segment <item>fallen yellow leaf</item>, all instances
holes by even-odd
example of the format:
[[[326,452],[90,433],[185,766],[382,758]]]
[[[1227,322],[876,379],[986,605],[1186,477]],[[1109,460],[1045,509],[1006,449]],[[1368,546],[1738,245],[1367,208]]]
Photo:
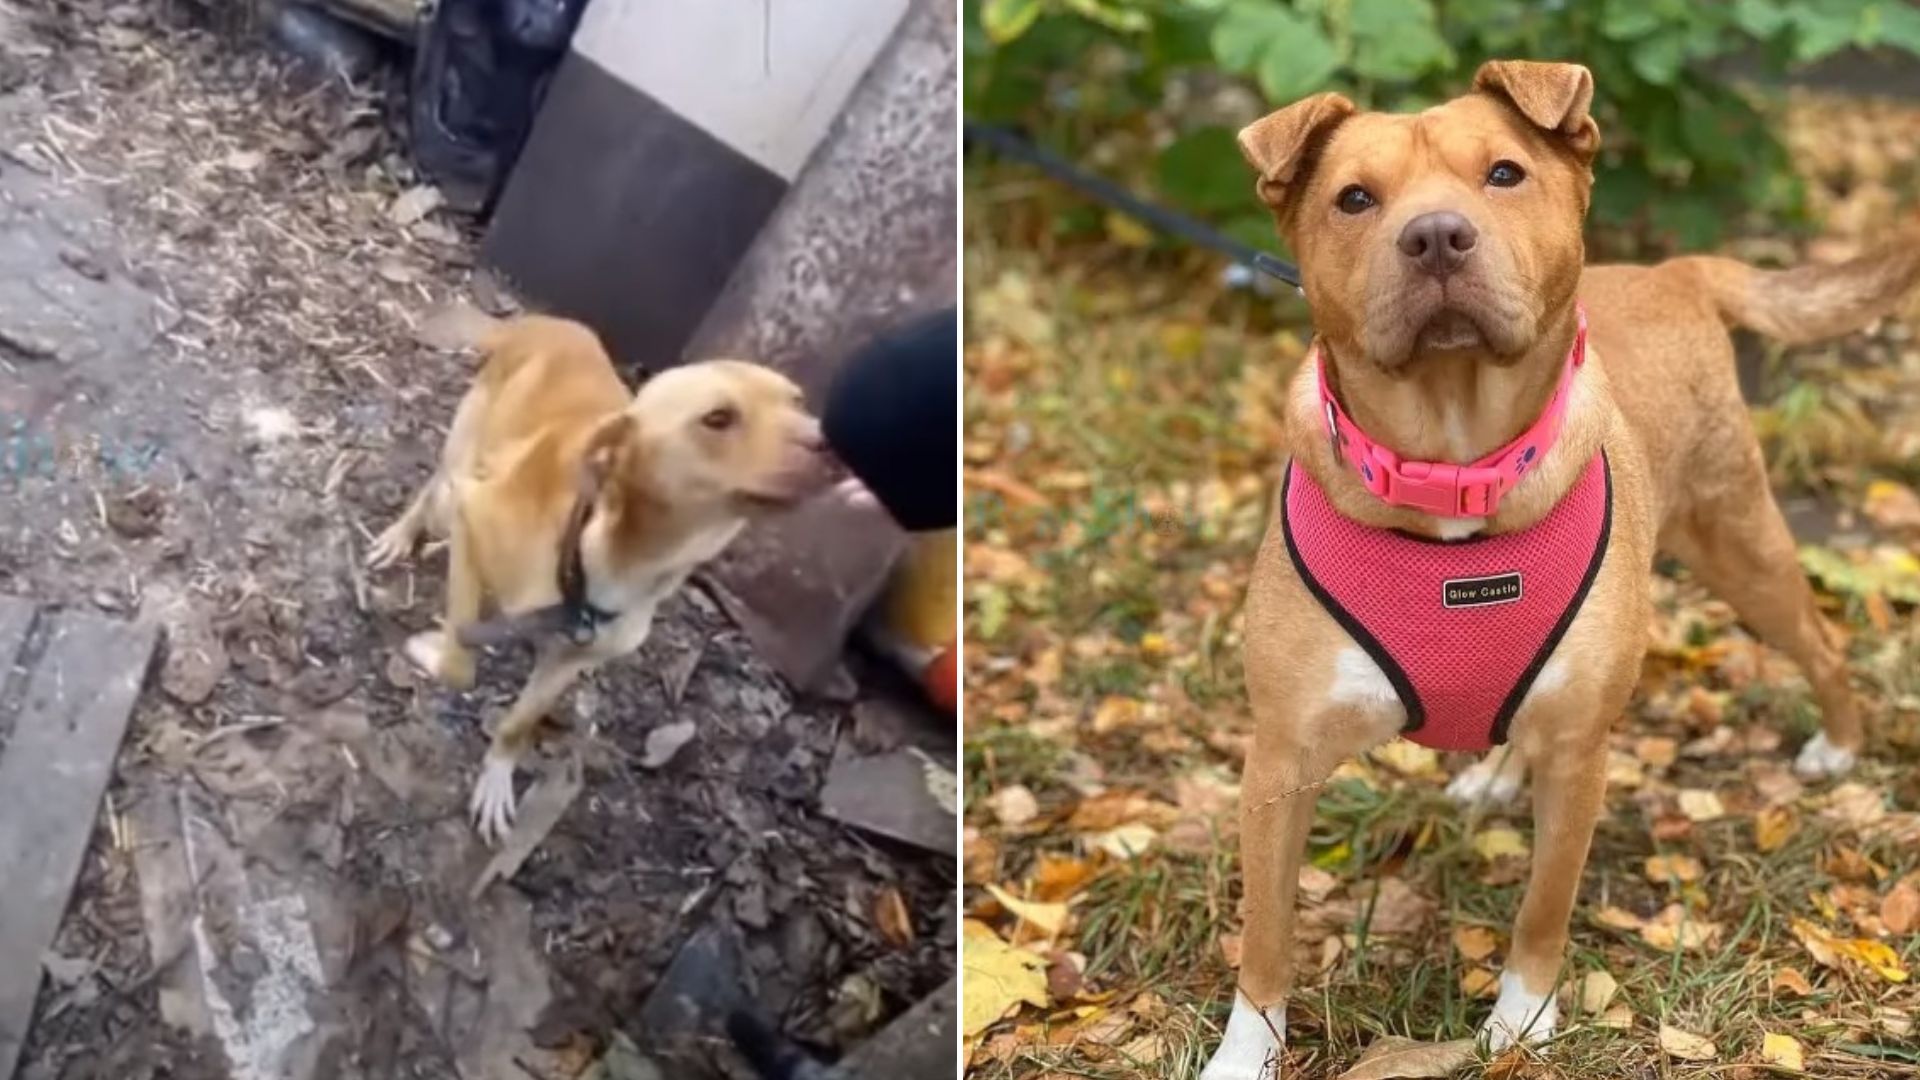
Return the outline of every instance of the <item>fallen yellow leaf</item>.
[[[966,992],[963,996],[962,1013],[963,1036],[975,1035],[1012,1013],[1024,1002],[1044,1009],[1048,1004],[1045,960],[1034,953],[1009,946],[989,927],[975,920],[963,922],[962,961]]]
[[[1457,950],[1467,961],[1478,962],[1484,960],[1498,949],[1498,937],[1490,928],[1476,926],[1459,926],[1453,930],[1453,940]]]
[[[1409,777],[1432,776],[1440,772],[1437,751],[1401,738],[1373,748],[1369,755],[1373,760]]]
[[[1579,988],[1579,1009],[1581,1013],[1591,1016],[1605,1013],[1618,991],[1618,983],[1610,973],[1604,970],[1589,972],[1583,979]]]
[[[1755,815],[1754,826],[1756,848],[1764,854],[1780,849],[1798,829],[1797,817],[1791,808],[1782,806],[1765,808]]]
[[[1680,810],[1690,820],[1697,823],[1715,820],[1725,815],[1725,808],[1718,795],[1710,791],[1694,789],[1687,789],[1679,792],[1677,797]]]
[[[1662,884],[1673,882],[1686,883],[1696,881],[1702,876],[1703,869],[1699,861],[1691,856],[1662,854],[1647,857],[1644,866],[1645,876],[1651,881]]]
[[[1801,1044],[1791,1036],[1783,1034],[1765,1033],[1761,1053],[1763,1062],[1797,1071],[1804,1071],[1804,1053]]]
[[[1411,1080],[1446,1077],[1474,1059],[1474,1040],[1462,1039],[1444,1043],[1427,1043],[1395,1036],[1383,1036],[1373,1043],[1352,1068],[1341,1074],[1336,1080]]]
[[[1524,836],[1514,829],[1502,827],[1486,829],[1473,837],[1472,845],[1477,854],[1489,861],[1505,856],[1527,856],[1530,850]]]
[[[1651,736],[1638,739],[1634,747],[1635,756],[1646,765],[1656,768],[1664,768],[1673,764],[1677,758],[1678,744],[1676,740],[1668,737]]]
[[[1068,903],[1046,903],[1023,900],[1016,898],[997,885],[987,883],[985,887],[999,904],[1020,919],[1035,926],[1049,939],[1057,937],[1064,926],[1068,913]]]
[[[1890,982],[1903,983],[1910,977],[1896,952],[1884,943],[1868,939],[1846,939],[1836,936],[1805,919],[1794,918],[1789,927],[1816,962],[1828,967],[1843,968],[1850,964],[1867,970]]]
[[[1690,1061],[1701,1061],[1712,1060],[1717,1057],[1718,1051],[1713,1041],[1663,1023],[1659,1028],[1658,1041],[1661,1049],[1671,1056]]]

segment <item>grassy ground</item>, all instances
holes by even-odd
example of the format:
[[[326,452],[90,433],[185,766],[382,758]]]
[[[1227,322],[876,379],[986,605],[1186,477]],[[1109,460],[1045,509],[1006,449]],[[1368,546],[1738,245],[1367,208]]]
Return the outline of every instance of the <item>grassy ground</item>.
[[[1060,197],[1022,176],[990,172],[969,178],[967,268],[967,843],[969,1075],[981,1078],[1196,1076],[1231,1004],[1238,939],[1235,783],[1249,724],[1239,670],[1240,600],[1276,477],[1276,392],[1305,349],[1305,309],[1226,290],[1204,257],[1054,241],[1046,227]],[[1848,628],[1855,681],[1872,723],[1871,760],[1844,783],[1801,787],[1786,766],[1815,723],[1805,684],[1785,660],[1755,644],[1720,605],[1676,571],[1657,578],[1658,612],[1641,691],[1611,740],[1609,804],[1583,881],[1565,981],[1595,1005],[1538,1057],[1495,1067],[1500,1076],[1920,1076],[1920,879],[1920,500],[1920,317],[1848,341],[1771,358],[1757,417],[1786,495],[1807,505],[1808,553],[1832,616]],[[1302,891],[1301,978],[1289,1008],[1287,1077],[1334,1076],[1384,1034],[1443,1041],[1471,1036],[1488,1009],[1527,861],[1529,804],[1465,812],[1440,793],[1448,776],[1470,762],[1398,743],[1346,768],[1320,799]],[[1890,111],[1841,132],[1829,113],[1788,130],[1814,178],[1824,235],[1810,244],[1758,237],[1731,249],[1749,254],[1839,255],[1888,224],[1911,191],[1911,174],[1873,168],[1877,140],[1911,139],[1913,114]]]

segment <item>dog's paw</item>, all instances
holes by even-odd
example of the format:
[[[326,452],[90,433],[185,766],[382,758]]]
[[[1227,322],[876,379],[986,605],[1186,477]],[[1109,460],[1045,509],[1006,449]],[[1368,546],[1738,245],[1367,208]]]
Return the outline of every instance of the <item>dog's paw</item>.
[[[1468,805],[1483,803],[1490,805],[1501,805],[1513,801],[1520,791],[1522,777],[1518,768],[1502,771],[1498,764],[1500,755],[1495,754],[1474,763],[1451,780],[1445,790],[1446,795],[1457,804]]]
[[[426,631],[412,636],[406,643],[405,652],[409,659],[422,670],[432,675],[451,688],[464,691],[471,688],[475,680],[475,662],[472,652],[454,642],[442,631]]]
[[[1829,741],[1824,733],[1818,733],[1800,748],[1794,763],[1794,772],[1801,778],[1807,780],[1819,780],[1840,776],[1850,772],[1857,762],[1858,756],[1856,751],[1836,746]]]
[[[370,569],[382,569],[397,564],[410,554],[417,538],[414,530],[408,527],[409,523],[404,519],[396,522],[377,536],[367,551],[365,562]]]
[[[1285,1033],[1285,1005],[1276,1005],[1259,1011],[1238,993],[1222,1041],[1200,1075],[1200,1080],[1278,1080]]]
[[[490,846],[497,846],[511,831],[516,809],[513,781],[514,765],[512,761],[488,754],[473,790],[469,807],[475,827],[482,840]]]
[[[1503,973],[1500,979],[1500,993],[1491,1014],[1481,1027],[1481,1035],[1485,1038],[1490,1052],[1497,1053],[1519,1043],[1533,1044],[1545,1041],[1553,1036],[1558,1022],[1558,1003],[1551,995],[1543,996],[1527,992],[1517,974]]]

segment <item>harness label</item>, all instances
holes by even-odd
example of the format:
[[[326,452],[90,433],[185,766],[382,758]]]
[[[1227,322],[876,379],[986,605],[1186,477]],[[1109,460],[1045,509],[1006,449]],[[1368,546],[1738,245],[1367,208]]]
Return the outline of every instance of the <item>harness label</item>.
[[[1484,577],[1447,580],[1443,582],[1443,606],[1449,608],[1475,607],[1515,602],[1522,598],[1522,578],[1519,571],[1505,574]]]

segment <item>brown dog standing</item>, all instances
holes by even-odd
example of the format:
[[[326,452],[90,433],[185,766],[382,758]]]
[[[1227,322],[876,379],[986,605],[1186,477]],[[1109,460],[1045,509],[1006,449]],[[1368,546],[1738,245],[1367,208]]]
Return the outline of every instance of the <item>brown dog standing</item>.
[[[1800,342],[1854,330],[1891,311],[1920,276],[1920,241],[1835,266],[1768,272],[1716,257],[1682,257],[1654,267],[1585,267],[1582,231],[1598,144],[1590,73],[1580,65],[1493,61],[1477,72],[1472,93],[1417,115],[1363,114],[1339,94],[1321,94],[1269,115],[1239,134],[1260,193],[1300,261],[1318,336],[1288,395],[1289,483],[1319,491],[1325,516],[1378,537],[1409,535],[1473,545],[1523,537],[1602,475],[1607,505],[1582,585],[1526,675],[1513,684],[1502,718],[1479,717],[1485,746],[1503,730],[1511,750],[1476,764],[1449,789],[1458,798],[1512,796],[1529,767],[1534,779],[1535,854],[1498,1000],[1482,1031],[1494,1048],[1550,1036],[1558,1020],[1553,997],[1580,875],[1604,799],[1606,732],[1632,694],[1645,646],[1654,551],[1677,555],[1753,629],[1804,669],[1822,713],[1823,731],[1801,749],[1795,767],[1811,778],[1851,768],[1864,741],[1840,651],[1802,575],[1735,381],[1730,325]],[[1295,505],[1282,497],[1253,571],[1246,613],[1245,670],[1257,727],[1244,778],[1241,823],[1246,920],[1240,985],[1224,1039],[1203,1080],[1250,1080],[1270,1074],[1285,1034],[1284,1004],[1292,979],[1295,888],[1317,788],[1341,761],[1397,736],[1429,705],[1345,613],[1337,619],[1284,526]],[[1513,464],[1496,490],[1434,479],[1481,460]],[[1406,618],[1439,628],[1460,609],[1436,586]],[[1501,454],[1544,431],[1519,459]],[[1381,462],[1394,462],[1392,483],[1375,474]],[[1355,455],[1370,440],[1383,454]]]
[[[448,539],[447,600],[442,630],[417,634],[406,646],[410,658],[449,685],[463,689],[474,682],[474,657],[460,635],[477,627],[488,599],[509,618],[499,621],[514,636],[533,636],[539,657],[527,685],[496,729],[471,801],[476,826],[489,841],[505,837],[514,812],[513,772],[544,715],[581,674],[644,643],[657,608],[702,564],[720,553],[752,516],[793,504],[826,488],[835,476],[817,421],[806,409],[799,388],[773,369],[741,361],[717,360],[671,368],[629,393],[595,335],[580,323],[545,317],[525,317],[479,331],[485,363],[454,416],[439,469],[368,552],[371,566],[399,561],[428,531]]]

